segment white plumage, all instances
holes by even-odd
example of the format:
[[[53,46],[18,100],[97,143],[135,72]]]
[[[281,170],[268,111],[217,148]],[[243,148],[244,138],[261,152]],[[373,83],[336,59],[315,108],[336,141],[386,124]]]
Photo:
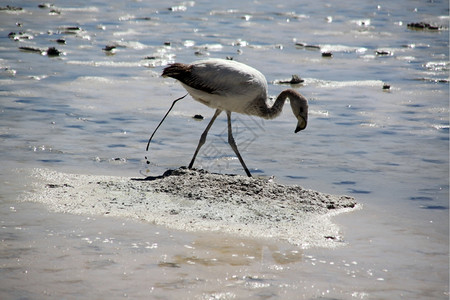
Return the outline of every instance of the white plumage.
[[[258,116],[263,118],[270,119],[277,117],[281,112],[286,99],[289,98],[292,110],[298,121],[295,132],[305,129],[307,125],[308,109],[308,100],[292,88],[282,92],[270,108],[267,104],[267,82],[263,74],[257,70],[245,64],[233,61],[220,59],[209,59],[187,64],[176,63],[169,66],[164,69],[162,76],[176,78],[194,99],[216,110],[215,114],[203,133],[193,157],[189,166],[191,169],[200,148],[204,144],[208,132],[218,115],[223,111],[227,111],[228,125],[228,142],[236,154],[248,176],[252,177],[235,144],[231,129],[231,112]]]
[[[193,63],[192,74],[193,80],[186,83],[181,81],[183,86],[190,94],[195,99],[212,108],[241,113],[246,114],[246,110],[250,99],[255,99],[260,98],[265,100],[267,97],[267,83],[263,74],[256,70],[246,65],[232,61],[212,59],[211,60],[201,61]]]

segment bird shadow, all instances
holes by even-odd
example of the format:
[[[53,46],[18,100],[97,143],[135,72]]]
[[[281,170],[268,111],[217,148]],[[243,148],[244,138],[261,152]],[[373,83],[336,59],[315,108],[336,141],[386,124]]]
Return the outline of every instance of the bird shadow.
[[[238,175],[236,174],[230,174],[212,173],[207,171],[203,169],[198,169],[194,168],[190,169],[185,166],[183,166],[177,169],[170,169],[166,171],[161,175],[153,176],[149,176],[142,178],[131,178],[131,180],[136,181],[152,181],[159,180],[172,176],[180,176],[185,174],[191,171],[200,173],[205,174],[210,174],[233,177]]]

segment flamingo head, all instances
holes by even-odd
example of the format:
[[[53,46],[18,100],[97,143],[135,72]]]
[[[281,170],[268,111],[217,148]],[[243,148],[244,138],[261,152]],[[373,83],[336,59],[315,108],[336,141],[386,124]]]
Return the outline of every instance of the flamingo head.
[[[302,116],[298,115],[297,117],[298,121],[297,126],[295,130],[295,134],[296,133],[300,131],[303,130],[307,127],[307,116]]]
[[[297,92],[296,93],[290,96],[290,102],[292,110],[294,114],[298,121],[297,126],[295,130],[295,133],[305,129],[307,127],[308,117],[308,101],[304,96]]]

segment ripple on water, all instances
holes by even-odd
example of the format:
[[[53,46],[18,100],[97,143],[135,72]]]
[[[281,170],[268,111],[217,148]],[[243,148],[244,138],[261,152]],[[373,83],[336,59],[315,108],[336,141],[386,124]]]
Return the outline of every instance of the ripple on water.
[[[352,189],[348,189],[349,193],[356,194],[369,194],[373,192],[371,191],[366,190]]]
[[[341,181],[339,182],[335,182],[332,184],[339,185],[354,185],[357,183],[354,181]]]
[[[438,165],[445,164],[447,163],[441,160],[433,159],[431,159],[423,158],[422,161],[427,163],[436,164],[440,164]]]
[[[421,205],[420,208],[430,210],[448,210],[448,207],[439,205]]]
[[[414,197],[410,197],[410,200],[415,201],[433,201],[433,198],[424,196],[416,196]]]

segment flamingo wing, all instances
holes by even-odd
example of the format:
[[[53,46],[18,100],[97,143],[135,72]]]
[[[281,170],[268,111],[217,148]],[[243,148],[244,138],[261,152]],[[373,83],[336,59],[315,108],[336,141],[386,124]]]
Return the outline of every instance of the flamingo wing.
[[[212,108],[230,111],[247,114],[253,114],[249,108],[254,103],[264,102],[267,98],[267,82],[263,74],[253,68],[238,62],[220,59],[209,59],[195,62],[189,65],[178,63],[172,64],[164,69],[162,76],[175,78],[181,83],[194,99]]]
[[[194,89],[212,94],[227,96],[234,96],[254,94],[262,95],[267,93],[267,83],[264,75],[255,69],[244,64],[233,61],[218,59],[210,59],[195,62],[189,65],[178,63],[173,64],[164,69],[162,76],[175,78],[184,84]]]

